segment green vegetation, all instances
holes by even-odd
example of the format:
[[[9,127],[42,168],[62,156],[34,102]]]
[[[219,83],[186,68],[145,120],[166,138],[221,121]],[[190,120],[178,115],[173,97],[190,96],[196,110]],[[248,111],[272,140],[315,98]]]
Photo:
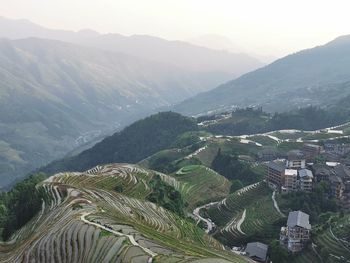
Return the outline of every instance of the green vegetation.
[[[146,199],[163,207],[181,216],[184,216],[184,203],[182,198],[180,192],[176,191],[173,187],[165,183],[161,180],[160,176],[156,174],[152,178],[149,183],[149,184],[151,188],[151,192],[146,198]]]
[[[338,208],[336,201],[328,198],[329,187],[326,183],[322,182],[317,184],[313,192],[309,193],[303,192],[294,192],[287,194],[280,195],[278,199],[280,209],[286,213],[290,211],[301,210],[306,213],[310,215],[310,219],[312,223],[317,223],[319,219],[319,214],[327,212],[337,212]]]
[[[221,149],[219,149],[215,158],[212,163],[211,168],[228,179],[232,181],[232,180],[236,180],[240,181],[243,186],[251,184],[262,180],[264,173],[259,173],[255,171],[257,170],[252,169],[250,164],[239,161],[237,156],[224,154],[221,151]]]
[[[196,206],[212,201],[216,201],[225,197],[229,192],[231,184],[226,178],[212,170],[204,166],[200,165],[190,165],[182,168],[174,175],[176,179],[180,182],[180,188],[179,190],[188,206],[188,209],[191,210]]]
[[[42,199],[45,198],[44,193],[36,188],[37,183],[41,182],[45,177],[45,175],[40,173],[30,176],[21,182],[17,184],[8,192],[0,193],[0,229],[3,229],[1,235],[4,241],[5,240],[9,239],[14,232],[19,229],[23,226],[29,221],[38,213],[41,208],[42,203]]]
[[[122,131],[106,138],[102,141],[91,148],[74,157],[69,158],[54,162],[42,169],[44,171],[50,174],[60,171],[84,171],[98,164],[115,163],[135,163],[159,151],[170,147],[176,138],[187,131],[195,131],[197,127],[196,123],[191,119],[172,112],[163,112],[136,122],[126,128]]]
[[[271,197],[271,191],[265,183],[259,183],[258,185],[252,186],[247,189],[237,191],[234,193],[229,195],[223,202],[211,207],[204,212],[219,226],[219,230],[215,232],[214,236],[223,243],[230,246],[244,243],[252,241],[259,241],[267,243],[278,237],[280,227],[284,222],[284,218],[275,210]],[[243,215],[245,210],[245,218],[241,225],[241,230],[243,233],[238,230],[236,224]]]

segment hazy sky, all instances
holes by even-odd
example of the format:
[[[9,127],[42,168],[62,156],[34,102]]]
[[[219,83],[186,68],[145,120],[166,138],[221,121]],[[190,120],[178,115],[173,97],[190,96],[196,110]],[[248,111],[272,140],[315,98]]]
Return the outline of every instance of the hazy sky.
[[[0,15],[10,18],[25,18],[42,25],[52,28],[77,30],[85,28],[90,28],[105,33],[110,32],[128,35],[133,34],[146,34],[159,36],[168,39],[187,39],[206,34],[215,34],[228,37],[237,45],[248,51],[266,55],[271,54],[277,56],[325,43],[340,35],[350,34],[350,1],[342,0],[1,0],[0,9]]]

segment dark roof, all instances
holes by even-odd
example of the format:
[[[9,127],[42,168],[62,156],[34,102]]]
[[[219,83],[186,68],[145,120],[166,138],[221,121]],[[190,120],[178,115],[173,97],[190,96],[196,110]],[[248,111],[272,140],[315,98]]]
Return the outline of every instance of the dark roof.
[[[266,259],[268,248],[269,247],[265,244],[258,242],[251,242],[253,243],[248,243],[246,248],[245,251],[248,255],[250,257],[252,257],[260,259],[261,261],[265,261]]]
[[[285,170],[285,166],[284,166],[281,164],[274,162],[269,162],[267,165],[268,167],[272,169],[277,171],[282,172]]]
[[[337,165],[334,169],[335,172],[337,176],[341,177],[342,178],[350,178],[350,169],[348,168],[344,165],[340,164],[341,165]]]
[[[317,176],[321,175],[322,176],[329,176],[331,175],[331,171],[329,167],[324,165],[316,164],[314,165],[313,166],[314,174]]]
[[[292,211],[294,212],[290,212],[288,217],[287,224],[288,227],[292,227],[297,226],[302,227],[306,229],[311,229],[311,226],[309,222],[309,215],[301,211]]]
[[[334,175],[331,175],[329,178],[330,182],[335,183],[342,183],[342,179],[338,176]]]
[[[307,169],[301,169],[303,170],[299,170],[299,177],[301,178],[305,177],[309,177],[313,178],[313,175],[311,171]]]
[[[304,144],[304,147],[309,147],[317,149],[320,149],[321,147],[321,146],[313,144]]]
[[[293,150],[289,151],[287,155],[288,155],[288,160],[297,160],[304,159],[304,155],[302,151],[298,150]]]

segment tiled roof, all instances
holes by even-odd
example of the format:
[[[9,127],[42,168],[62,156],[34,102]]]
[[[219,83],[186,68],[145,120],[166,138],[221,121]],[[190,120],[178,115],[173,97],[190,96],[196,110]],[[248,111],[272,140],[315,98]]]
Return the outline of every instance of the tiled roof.
[[[248,243],[246,248],[245,251],[248,255],[250,257],[256,257],[264,261],[266,260],[267,250],[268,252],[268,246],[265,244],[258,242],[251,242],[253,243]]]
[[[311,229],[311,226],[309,222],[309,215],[303,212],[299,211],[294,211],[289,213],[287,224],[288,227],[292,227],[297,226],[302,227],[306,229]]]

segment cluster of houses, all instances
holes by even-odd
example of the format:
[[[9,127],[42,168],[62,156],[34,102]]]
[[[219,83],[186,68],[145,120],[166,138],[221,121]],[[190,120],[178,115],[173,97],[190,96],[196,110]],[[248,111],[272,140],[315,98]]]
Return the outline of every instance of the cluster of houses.
[[[302,150],[292,150],[283,158],[278,159],[279,156],[274,152],[269,150],[265,150],[260,155],[261,160],[268,161],[266,165],[266,180],[269,186],[283,194],[297,191],[308,192],[312,192],[317,183],[322,182],[326,182],[329,186],[329,198],[333,198],[337,200],[339,205],[345,210],[350,211],[350,160],[345,158],[350,152],[350,144],[341,144],[333,142],[329,142],[321,146],[313,144],[304,144]],[[301,251],[306,245],[310,241],[311,227],[309,220],[309,215],[301,211],[292,211],[289,214],[286,226],[282,227],[280,233],[280,244],[293,253]],[[268,245],[258,242],[248,243],[244,251],[247,256],[256,261],[261,262],[267,262]],[[314,162],[321,157],[325,162]]]
[[[346,154],[350,153],[350,145],[342,144],[327,143],[322,147],[318,145],[305,144],[302,150],[293,150],[288,153],[286,160],[281,162],[275,161],[271,161],[267,163],[267,174],[266,179],[269,185],[283,193],[288,193],[298,191],[311,192],[316,184],[320,182],[326,182],[329,186],[329,197],[337,200],[339,205],[345,210],[350,211],[350,162],[343,158]],[[314,164],[315,158],[322,156],[327,162]]]
[[[269,185],[274,188],[279,190],[283,193],[288,193],[296,191],[300,191],[311,192],[313,188],[314,177],[313,172],[309,169],[307,169],[306,161],[306,157],[304,152],[300,150],[293,150],[288,153],[287,161],[283,162],[269,162],[267,165],[267,176],[266,178]]]

